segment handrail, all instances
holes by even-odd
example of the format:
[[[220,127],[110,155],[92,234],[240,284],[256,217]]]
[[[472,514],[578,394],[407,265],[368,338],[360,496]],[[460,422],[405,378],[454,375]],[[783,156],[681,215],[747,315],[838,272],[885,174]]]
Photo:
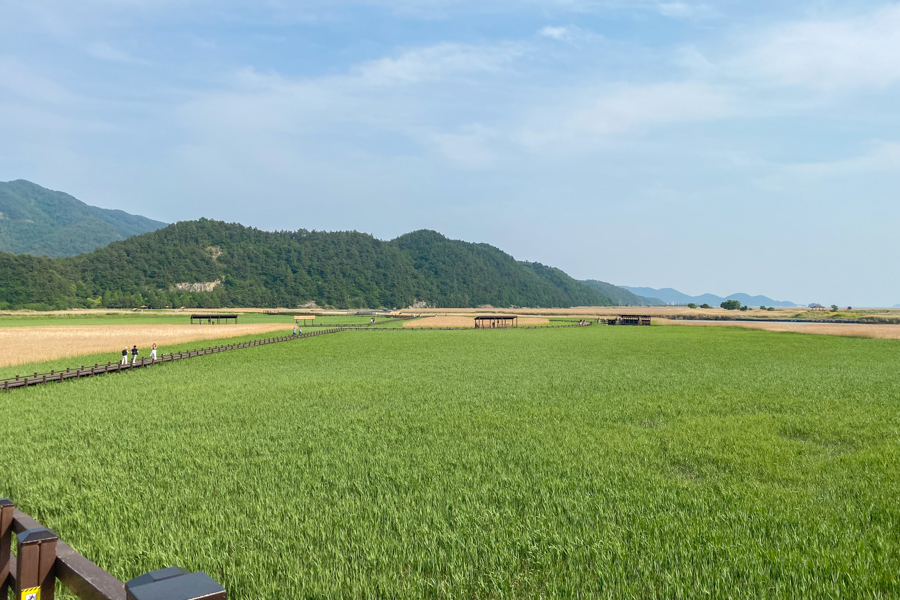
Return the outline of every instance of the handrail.
[[[118,600],[169,597],[160,594],[162,588],[184,600],[227,600],[227,594],[224,588],[201,572],[190,574],[177,566],[152,572],[126,582],[121,581],[81,555],[34,519],[16,508],[10,500],[0,499],[0,545],[0,580],[0,596],[5,600],[9,588],[14,589],[16,599],[30,597],[30,591],[40,589],[39,596],[44,600],[54,600],[54,585],[56,578],[81,600]],[[13,531],[17,534],[17,557],[9,554]]]

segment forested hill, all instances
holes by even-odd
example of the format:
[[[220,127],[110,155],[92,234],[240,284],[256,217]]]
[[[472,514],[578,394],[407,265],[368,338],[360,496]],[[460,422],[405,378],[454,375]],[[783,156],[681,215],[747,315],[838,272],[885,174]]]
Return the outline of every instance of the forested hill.
[[[70,256],[94,250],[112,242],[159,229],[167,224],[117,210],[109,210],[90,206],[63,192],[53,191],[24,180],[0,182],[0,251],[18,254],[24,253],[40,256],[44,255],[53,257]]]
[[[560,307],[614,304],[608,297],[550,266],[518,261],[493,246],[450,240],[434,231],[417,231],[388,242],[357,232],[266,232],[238,225],[203,219],[180,223],[114,243],[87,254],[58,259],[0,253],[0,308],[36,308],[169,306],[210,307],[228,306],[297,307],[311,303],[342,308],[367,307],[405,307],[421,300],[435,307],[475,307],[487,304],[494,306]]]

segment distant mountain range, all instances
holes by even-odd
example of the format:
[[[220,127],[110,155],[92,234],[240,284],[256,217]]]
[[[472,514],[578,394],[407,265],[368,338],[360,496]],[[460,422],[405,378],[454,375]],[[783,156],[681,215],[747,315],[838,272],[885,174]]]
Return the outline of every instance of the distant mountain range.
[[[619,286],[624,289],[644,298],[657,298],[666,304],[685,305],[689,303],[706,304],[718,307],[724,300],[736,300],[747,306],[793,307],[798,305],[789,301],[777,301],[765,296],[753,296],[743,293],[732,294],[726,297],[722,297],[712,294],[705,294],[698,296],[691,296],[670,288],[656,289],[644,287]]]
[[[650,298],[638,295],[625,288],[601,281],[593,280],[585,280],[581,282],[598,291],[608,298],[615,306],[656,306],[665,305],[665,302],[657,298]]]
[[[90,206],[65,193],[49,190],[25,180],[17,180],[9,182],[0,182],[0,251],[39,256],[60,257],[71,256],[91,251],[109,244],[132,236],[157,230],[167,224],[118,210],[109,210]]]

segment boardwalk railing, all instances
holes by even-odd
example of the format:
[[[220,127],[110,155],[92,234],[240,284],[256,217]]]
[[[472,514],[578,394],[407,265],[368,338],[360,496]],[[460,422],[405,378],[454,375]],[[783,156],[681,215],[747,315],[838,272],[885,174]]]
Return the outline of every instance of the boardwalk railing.
[[[57,579],[81,600],[227,600],[227,594],[224,588],[202,572],[190,573],[178,567],[171,567],[151,572],[123,583],[78,553],[49,530],[26,514],[16,509],[14,503],[7,499],[0,499],[0,598],[7,600],[10,588],[14,591],[15,600],[54,600],[55,584]],[[11,556],[12,533],[16,534],[16,556]]]
[[[157,359],[142,358],[135,362],[126,364],[109,362],[105,364],[101,364],[57,371],[52,369],[49,373],[37,373],[0,380],[0,388],[7,391],[12,389],[54,382],[61,382],[69,379],[94,376],[109,373],[127,371],[133,369],[153,366],[169,362],[233,350],[318,336],[342,331],[346,329],[338,327],[295,336],[291,335],[255,340],[233,344],[215,346],[193,350],[160,355]]]

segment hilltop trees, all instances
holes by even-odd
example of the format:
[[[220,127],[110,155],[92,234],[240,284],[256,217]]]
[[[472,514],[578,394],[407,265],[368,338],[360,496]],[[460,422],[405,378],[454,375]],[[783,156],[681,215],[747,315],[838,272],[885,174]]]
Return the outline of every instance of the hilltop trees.
[[[520,262],[493,246],[451,240],[434,231],[412,232],[387,243],[360,232],[266,232],[238,225],[204,219],[177,223],[154,232],[129,238],[87,254],[58,259],[0,253],[0,308],[67,308],[100,306],[114,308],[182,306],[194,309],[227,306],[295,307],[313,301],[322,306],[345,308],[372,307],[404,307],[421,300],[438,307],[512,306],[559,307],[614,304],[605,294],[573,279],[560,270],[537,263]]]

